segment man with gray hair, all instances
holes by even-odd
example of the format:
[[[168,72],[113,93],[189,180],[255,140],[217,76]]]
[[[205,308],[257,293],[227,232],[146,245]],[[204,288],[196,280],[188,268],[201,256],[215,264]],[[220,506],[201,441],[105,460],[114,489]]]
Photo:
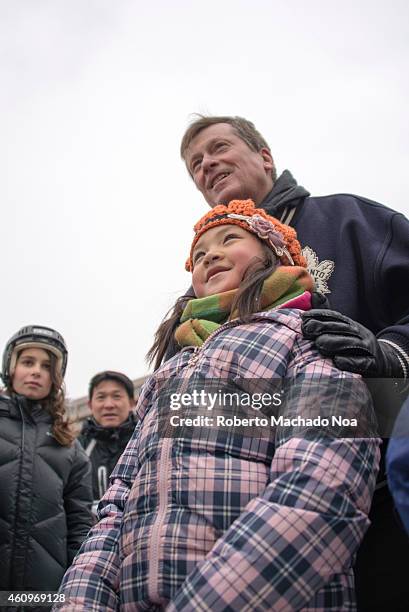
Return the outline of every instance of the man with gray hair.
[[[251,122],[240,117],[199,115],[187,129],[181,142],[181,155],[196,186],[211,207],[227,203],[234,199],[251,199],[271,215],[295,228],[317,290],[330,298],[331,309],[314,309],[303,314],[303,332],[306,338],[314,340],[317,348],[323,355],[332,357],[337,368],[358,373],[370,379],[409,378],[409,302],[407,298],[409,283],[409,222],[403,215],[380,204],[359,196],[342,194],[314,198],[286,169],[278,178],[270,147]],[[409,600],[407,569],[409,565],[409,544],[396,515],[387,485],[383,469],[370,516],[372,522],[358,555],[355,571],[359,611],[387,610],[406,610]]]

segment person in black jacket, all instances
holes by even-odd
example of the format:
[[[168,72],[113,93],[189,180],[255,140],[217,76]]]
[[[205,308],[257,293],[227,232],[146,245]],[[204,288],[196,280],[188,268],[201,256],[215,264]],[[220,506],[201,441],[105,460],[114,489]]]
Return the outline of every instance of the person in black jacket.
[[[133,383],[126,375],[115,371],[105,371],[94,375],[89,384],[89,406],[92,416],[88,418],[84,424],[79,440],[91,460],[92,468],[93,496],[93,510],[95,514],[100,499],[107,489],[109,477],[126,446],[136,426],[136,419],[133,409],[135,405]]]
[[[67,350],[62,336],[54,330],[44,326],[25,326],[8,341],[4,351],[2,365],[2,377],[6,387],[0,398],[0,590],[17,591],[56,591],[67,568],[71,563],[92,524],[91,503],[91,473],[89,461],[66,422],[63,383],[67,360]]]
[[[286,224],[295,228],[317,290],[328,297],[332,309],[314,309],[303,315],[303,334],[314,342],[323,355],[331,357],[338,368],[358,373],[371,380],[371,387],[385,387],[386,378],[393,382],[384,394],[386,401],[376,407],[386,412],[399,407],[405,396],[396,380],[409,378],[409,222],[402,214],[362,197],[348,194],[313,197],[286,170],[278,177],[269,145],[251,122],[240,117],[199,115],[186,130],[181,143],[181,156],[195,185],[211,207],[237,199],[251,198],[256,205]],[[392,499],[387,487],[385,471],[382,469],[370,516],[372,523],[358,553],[356,568],[357,597],[359,611],[407,610],[409,602],[409,583],[406,578],[409,562],[409,545],[404,532],[397,522]],[[165,358],[171,356],[173,347],[165,353]],[[386,437],[390,430],[379,433]]]

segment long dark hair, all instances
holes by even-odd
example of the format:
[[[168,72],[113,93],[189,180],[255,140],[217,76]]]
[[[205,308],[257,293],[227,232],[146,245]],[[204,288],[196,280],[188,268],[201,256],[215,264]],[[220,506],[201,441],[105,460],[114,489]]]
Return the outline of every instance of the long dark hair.
[[[272,274],[277,267],[279,261],[276,255],[265,243],[260,241],[263,247],[264,259],[255,258],[247,269],[239,286],[231,307],[229,320],[233,314],[244,321],[248,321],[252,314],[259,311],[259,300],[264,281]],[[192,286],[186,294],[178,298],[174,306],[168,311],[156,332],[154,342],[146,357],[149,364],[154,363],[155,370],[159,367],[167,353],[171,355],[175,354],[180,348],[175,339],[174,334],[185,306],[190,299],[196,298]]]
[[[76,437],[67,420],[66,414],[65,391],[64,382],[60,372],[57,368],[57,360],[56,356],[45,348],[50,360],[51,389],[49,395],[40,402],[42,407],[51,415],[53,423],[52,426],[52,434],[59,444],[63,446],[70,446]],[[11,382],[7,387],[8,394],[12,397],[15,393]],[[16,359],[18,359],[22,351],[20,351]]]

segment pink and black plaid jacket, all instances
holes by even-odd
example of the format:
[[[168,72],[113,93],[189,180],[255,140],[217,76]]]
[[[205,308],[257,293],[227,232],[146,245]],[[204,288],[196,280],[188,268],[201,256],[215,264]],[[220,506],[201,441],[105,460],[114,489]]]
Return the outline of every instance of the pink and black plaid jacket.
[[[67,601],[54,609],[77,611],[211,611],[215,612],[309,610],[355,610],[353,567],[355,554],[369,523],[368,516],[379,460],[379,441],[374,435],[372,406],[366,387],[358,376],[335,369],[331,360],[324,359],[300,333],[300,311],[281,309],[255,315],[249,323],[234,321],[224,325],[198,350],[186,349],[164,364],[145,384],[137,408],[140,423],[112,474],[111,485],[99,505],[99,519],[64,578],[60,589]],[[291,417],[335,413],[359,420],[359,437],[349,437],[352,428],[329,427],[325,435],[319,427],[300,426],[268,428],[269,433],[262,436],[246,435],[230,430],[208,432],[206,428],[197,428],[194,436],[167,437],[161,435],[158,416],[169,403],[169,389],[183,391],[196,380],[239,381],[250,384],[275,379],[290,382],[283,412]]]

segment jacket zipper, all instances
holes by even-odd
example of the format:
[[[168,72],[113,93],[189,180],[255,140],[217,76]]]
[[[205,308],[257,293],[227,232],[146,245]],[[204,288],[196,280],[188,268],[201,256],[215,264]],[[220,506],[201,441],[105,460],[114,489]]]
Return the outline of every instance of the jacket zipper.
[[[164,523],[168,506],[168,497],[170,489],[171,471],[172,438],[165,438],[161,446],[160,457],[158,461],[158,495],[159,499],[157,516],[152,526],[151,531],[150,544],[148,554],[149,561],[148,580],[148,594],[150,602],[159,605],[166,605],[167,601],[160,597],[159,590],[159,568],[161,547],[160,540],[160,533]],[[185,379],[179,392],[182,394],[186,392],[190,378],[189,374],[193,373],[195,367],[203,349],[212,340],[220,333],[226,329],[232,328],[243,323],[238,319],[234,321],[228,321],[210,334],[203,344],[199,347],[193,347],[193,353],[188,362],[185,369]],[[254,317],[251,321],[266,320],[261,317]]]
[[[161,448],[157,471],[159,475],[158,480],[158,495],[159,499],[157,516],[152,526],[151,531],[150,545],[148,557],[149,561],[148,592],[149,598],[152,603],[163,605],[167,603],[159,594],[159,568],[161,547],[160,540],[160,535],[165,519],[168,506],[168,497],[170,489],[171,473],[171,464],[172,444],[173,438],[164,438]],[[189,370],[193,371],[199,356],[199,347],[195,347],[194,351],[187,364],[185,371],[185,379],[183,382],[180,393],[185,393],[189,382]]]
[[[14,573],[15,552],[17,539],[17,528],[19,520],[22,477],[22,473],[24,460],[25,444],[25,422],[24,413],[19,399],[17,396],[15,399],[19,409],[21,420],[21,446],[19,456],[19,468],[17,484],[17,489],[15,509],[13,536],[10,559],[10,571],[11,573],[9,583],[13,583],[15,578]]]

